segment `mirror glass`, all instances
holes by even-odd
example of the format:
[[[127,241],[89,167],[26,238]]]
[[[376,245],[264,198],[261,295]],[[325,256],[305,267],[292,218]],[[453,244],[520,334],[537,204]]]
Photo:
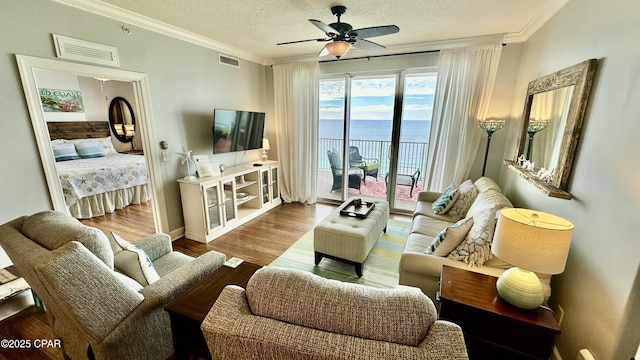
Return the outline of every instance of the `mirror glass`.
[[[511,169],[550,196],[567,199],[572,199],[571,194],[567,192],[573,161],[594,76],[597,60],[590,59],[580,63],[532,81],[528,85],[524,107],[520,134],[515,159],[504,161]]]
[[[135,118],[132,107],[128,101],[121,97],[115,97],[111,102],[109,108],[109,121],[112,132],[117,139],[122,142],[127,143],[132,141],[135,134]]]
[[[558,160],[564,131],[566,127],[567,117],[574,86],[569,86],[554,90],[535,94],[533,97],[527,130],[528,136],[528,140],[525,145],[524,152],[526,159],[532,161],[537,169],[543,168],[548,169],[553,169]]]

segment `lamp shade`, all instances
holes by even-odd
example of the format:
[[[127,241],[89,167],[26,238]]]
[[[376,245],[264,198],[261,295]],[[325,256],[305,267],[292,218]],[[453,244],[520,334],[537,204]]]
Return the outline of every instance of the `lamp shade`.
[[[492,245],[492,252],[501,259],[522,269],[544,274],[559,274],[564,271],[571,241],[574,225],[567,220],[557,216],[538,211],[518,208],[501,209],[497,223]]]
[[[262,148],[265,150],[270,150],[270,144],[268,139],[264,138],[263,137],[262,144]]]
[[[135,125],[131,124],[126,124],[124,125],[123,125],[125,130],[125,134],[127,137],[131,137],[135,136]]]
[[[345,55],[350,49],[352,45],[348,42],[344,41],[333,41],[326,44],[325,47],[329,53],[329,54],[338,58],[339,58]]]

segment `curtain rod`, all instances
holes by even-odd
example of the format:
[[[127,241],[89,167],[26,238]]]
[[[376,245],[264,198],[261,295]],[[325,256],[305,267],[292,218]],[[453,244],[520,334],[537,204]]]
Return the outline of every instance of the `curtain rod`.
[[[411,55],[431,53],[440,52],[440,48],[435,50],[431,50],[419,51],[400,53],[392,54],[388,54],[374,55],[357,57],[342,59],[338,59],[324,60],[318,62],[320,63],[327,63],[341,61],[358,60],[365,59],[369,60],[373,58],[387,57],[394,56]],[[507,45],[506,43],[501,44],[503,47]]]
[[[420,54],[433,53],[441,51],[439,50],[429,50],[425,51],[419,51],[400,53],[392,54],[388,54],[374,55],[357,57],[341,59],[337,59],[325,60],[319,61],[319,63],[324,63],[335,62],[339,61],[342,62],[352,60],[358,60],[365,59],[369,60],[373,58],[387,57],[394,56],[411,55]]]

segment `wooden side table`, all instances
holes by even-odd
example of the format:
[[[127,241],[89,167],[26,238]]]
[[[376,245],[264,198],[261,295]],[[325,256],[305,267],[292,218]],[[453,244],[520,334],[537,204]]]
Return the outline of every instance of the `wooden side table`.
[[[498,278],[474,272],[444,265],[442,270],[440,284],[440,307],[439,318],[456,323],[462,327],[470,359],[550,359],[556,336],[560,333],[560,328],[552,312],[548,309],[542,307],[532,310],[525,310],[514,307],[500,298],[495,287]]]
[[[222,266],[211,274],[177,297],[164,308],[170,316],[172,334],[176,359],[189,359],[191,354],[196,358],[212,359],[200,327],[204,319],[222,291],[226,286],[231,284],[246,287],[251,276],[262,267],[245,261],[236,268]]]

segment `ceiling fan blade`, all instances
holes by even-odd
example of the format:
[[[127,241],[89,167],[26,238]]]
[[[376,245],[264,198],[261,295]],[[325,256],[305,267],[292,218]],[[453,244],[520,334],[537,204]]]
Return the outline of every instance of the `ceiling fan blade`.
[[[357,42],[353,43],[353,46],[365,50],[376,51],[380,51],[386,49],[384,48],[387,48],[382,45],[376,43],[365,39],[360,38],[355,41]]]
[[[385,35],[391,34],[399,32],[399,28],[395,25],[387,25],[385,26],[380,26],[370,27],[352,30],[351,33],[357,33],[357,38],[367,38]]]
[[[329,52],[325,45],[319,55],[317,56],[321,57],[329,55]]]
[[[310,22],[321,30],[326,34],[329,36],[339,34],[339,31],[328,25],[319,20],[311,19],[309,19]]]
[[[309,42],[313,41],[317,42],[328,41],[332,40],[330,38],[328,39],[323,38],[319,38],[317,39],[312,39],[293,41],[287,42],[277,43],[277,45],[282,45],[298,43],[305,42]]]

